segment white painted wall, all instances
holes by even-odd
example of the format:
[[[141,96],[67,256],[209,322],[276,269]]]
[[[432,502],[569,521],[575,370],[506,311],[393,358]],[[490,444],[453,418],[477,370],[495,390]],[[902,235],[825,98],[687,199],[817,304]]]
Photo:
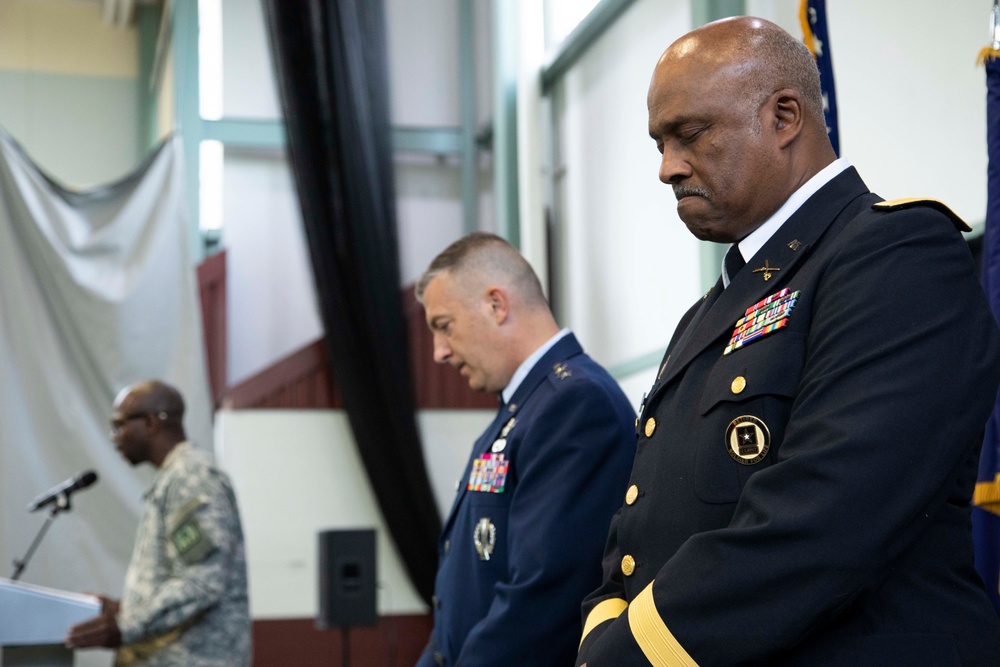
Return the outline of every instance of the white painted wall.
[[[315,617],[318,607],[318,532],[332,529],[375,528],[377,532],[377,606],[380,614],[422,613],[428,611],[413,588],[387,530],[342,410],[269,411],[222,411],[217,414],[215,439],[217,458],[234,480],[246,540],[251,609],[254,618],[290,618]],[[435,495],[443,516],[451,506],[456,480],[463,471],[472,442],[494,415],[488,411],[427,411],[420,416],[419,423],[431,468]]]
[[[323,329],[316,301],[316,294],[293,176],[284,151],[226,150],[223,172],[223,245],[227,250],[228,383],[234,385],[323,336]],[[242,0],[222,0],[222,112],[225,119],[280,120],[282,115],[262,3]]]
[[[434,257],[451,241],[463,235],[461,176],[457,162],[453,160],[439,160],[431,156],[407,156],[397,159],[395,171],[397,198],[397,220],[399,237],[401,281],[403,285],[415,283]]]
[[[229,118],[266,119],[281,119],[281,108],[264,19],[262,3],[243,0],[222,0],[222,64],[223,116]]]
[[[385,0],[387,24],[392,124],[399,127],[459,128],[461,124],[459,33],[459,0]],[[465,233],[460,168],[457,158],[408,155],[397,158],[395,176],[402,284],[414,283],[437,253]],[[478,120],[482,125],[490,119],[492,90],[488,76],[492,63],[490,56],[490,8],[488,2],[475,2],[473,8],[476,33],[474,40]],[[490,183],[487,179],[480,210],[480,226],[485,229],[495,229]]]
[[[458,36],[458,0],[385,0],[393,122],[399,126],[454,127],[459,125]],[[282,115],[261,3],[242,0],[223,0],[223,112],[225,117],[275,119]]]
[[[391,114],[394,124],[403,126],[456,127],[460,125],[458,37],[458,0],[385,0],[390,72],[389,76],[392,99]]]
[[[671,190],[657,181],[659,156],[647,131],[646,93],[651,70],[665,45],[687,30],[691,20],[688,1],[638,0],[571,70],[557,90],[556,109],[559,149],[559,246],[554,249],[558,271],[555,297],[563,324],[573,328],[592,356],[606,365],[618,364],[663,348],[677,320],[701,292],[698,244],[677,216]]]
[[[224,161],[223,212],[224,245],[227,249],[227,303],[229,358],[228,371],[230,384],[235,384],[321,337],[323,332],[316,301],[316,293],[297,196],[289,165],[283,153],[228,150]]]
[[[841,154],[856,166],[871,190],[886,198],[925,196],[943,200],[972,225],[985,219],[986,192],[985,73],[974,61],[980,48],[987,44],[991,0],[967,0],[945,4],[932,0],[839,0],[827,3],[839,116]],[[793,34],[800,35],[797,0],[747,0],[748,12],[774,21]]]

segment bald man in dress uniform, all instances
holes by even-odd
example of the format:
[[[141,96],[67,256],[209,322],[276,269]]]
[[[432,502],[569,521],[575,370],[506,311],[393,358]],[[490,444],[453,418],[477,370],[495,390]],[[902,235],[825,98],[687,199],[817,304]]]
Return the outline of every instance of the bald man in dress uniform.
[[[753,665],[783,666],[1000,665],[1000,625],[973,567],[970,507],[983,431],[1000,383],[1000,335],[975,275],[973,261],[960,231],[968,227],[943,205],[932,201],[885,201],[870,192],[849,162],[836,157],[826,134],[817,69],[807,49],[776,25],[746,16],[703,25],[672,44],[656,64],[648,94],[649,131],[662,155],[659,177],[677,196],[679,217],[697,238],[731,245],[720,282],[681,319],[640,413],[638,449],[626,500],[611,526],[603,584],[584,602],[584,630],[578,663],[594,667]]]

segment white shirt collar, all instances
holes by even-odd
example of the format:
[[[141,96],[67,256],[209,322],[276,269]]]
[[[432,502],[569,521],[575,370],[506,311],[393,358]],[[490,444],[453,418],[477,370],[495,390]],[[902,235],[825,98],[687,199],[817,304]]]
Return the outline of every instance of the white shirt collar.
[[[848,160],[844,158],[838,158],[812,177],[791,195],[781,207],[768,219],[738,244],[739,250],[745,261],[749,261],[792,215],[815,193],[834,178],[851,166]],[[729,279],[723,266],[722,273],[725,287],[729,285]]]
[[[563,328],[542,345],[527,358],[523,361],[513,375],[509,383],[501,392],[501,396],[505,404],[510,402],[510,400],[527,375],[541,358],[546,353],[560,340],[570,333],[569,329]]]

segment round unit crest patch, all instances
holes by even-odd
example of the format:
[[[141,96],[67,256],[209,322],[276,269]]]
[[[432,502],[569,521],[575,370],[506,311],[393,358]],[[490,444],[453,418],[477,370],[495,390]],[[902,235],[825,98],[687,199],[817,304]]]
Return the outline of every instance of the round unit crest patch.
[[[770,436],[769,431],[765,423],[757,417],[750,415],[743,415],[735,419],[728,425],[725,437],[727,451],[734,460],[743,465],[752,465],[758,463],[767,455],[770,445]]]

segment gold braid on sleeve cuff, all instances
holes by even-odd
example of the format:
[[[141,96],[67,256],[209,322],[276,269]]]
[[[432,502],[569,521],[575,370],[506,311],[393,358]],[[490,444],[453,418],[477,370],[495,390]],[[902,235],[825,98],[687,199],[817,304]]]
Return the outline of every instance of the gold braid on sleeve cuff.
[[[656,609],[652,591],[652,581],[632,602],[628,609],[628,621],[633,636],[648,661],[655,667],[698,667],[696,663],[674,637],[663,621]]]
[[[973,497],[973,504],[996,515],[1000,515],[1000,473],[991,480],[981,481],[976,484]]]
[[[580,644],[582,646],[583,642],[586,637],[595,627],[608,620],[612,620],[618,617],[627,608],[628,604],[624,599],[618,598],[611,598],[602,601],[594,607],[588,615],[585,622]]]

